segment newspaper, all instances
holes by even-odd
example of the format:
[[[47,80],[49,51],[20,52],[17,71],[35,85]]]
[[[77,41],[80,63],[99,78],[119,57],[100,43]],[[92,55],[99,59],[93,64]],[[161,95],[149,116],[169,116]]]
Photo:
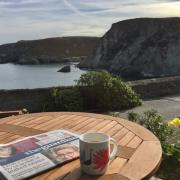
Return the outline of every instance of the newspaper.
[[[29,137],[16,141],[6,144],[0,145],[0,180],[18,180],[27,178],[46,170],[50,169],[56,166],[66,162],[70,161],[79,157],[79,137],[78,135],[63,129],[52,131],[34,136]]]

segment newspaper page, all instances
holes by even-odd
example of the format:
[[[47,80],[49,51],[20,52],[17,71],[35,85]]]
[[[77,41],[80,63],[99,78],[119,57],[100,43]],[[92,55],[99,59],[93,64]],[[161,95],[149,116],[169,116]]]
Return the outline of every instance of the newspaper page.
[[[59,130],[52,131],[38,135],[25,138],[21,140],[12,142],[8,144],[0,145],[0,179],[5,180],[3,179],[14,180],[18,180],[26,178],[32,176],[41,172],[45,170],[50,169],[56,166],[66,162],[70,161],[79,157],[79,136],[73,133],[66,130],[61,129]]]

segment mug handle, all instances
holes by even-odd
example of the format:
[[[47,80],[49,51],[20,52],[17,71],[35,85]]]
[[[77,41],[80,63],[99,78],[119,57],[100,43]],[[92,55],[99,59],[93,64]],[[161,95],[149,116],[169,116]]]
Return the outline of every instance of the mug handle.
[[[116,141],[112,138],[110,138],[110,143],[113,144],[113,149],[110,155],[110,158],[108,159],[113,160],[115,158],[118,151],[118,147]]]

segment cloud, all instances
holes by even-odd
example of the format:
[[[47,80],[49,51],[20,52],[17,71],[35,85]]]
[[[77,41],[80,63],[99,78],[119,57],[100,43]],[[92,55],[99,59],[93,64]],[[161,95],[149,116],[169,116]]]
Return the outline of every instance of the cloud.
[[[21,39],[35,39],[56,36],[80,35],[101,36],[110,28],[112,23],[125,19],[139,17],[155,17],[176,16],[180,16],[180,2],[175,0],[125,0],[127,1],[121,0],[0,0],[0,22],[1,26],[0,31],[0,44],[17,41]]]
[[[73,7],[73,3],[72,5],[68,0],[62,0],[66,6],[70,8],[74,13],[81,16],[86,16],[78,10],[79,9],[74,6]]]

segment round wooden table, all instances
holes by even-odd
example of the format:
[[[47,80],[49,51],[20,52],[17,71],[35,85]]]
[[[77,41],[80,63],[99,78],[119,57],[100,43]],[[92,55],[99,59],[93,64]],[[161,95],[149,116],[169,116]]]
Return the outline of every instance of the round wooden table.
[[[156,136],[146,129],[139,125],[126,120],[109,116],[97,114],[86,113],[64,112],[56,112],[52,113],[38,113],[23,115],[15,116],[4,118],[0,120],[0,143],[7,143],[14,140],[27,136],[33,135],[56,129],[63,128],[71,130],[77,132],[81,133],[93,131],[103,132],[108,134],[114,138],[117,142],[119,146],[119,151],[116,158],[111,162],[107,172],[104,176],[98,177],[91,177],[81,173],[79,160],[75,160],[62,166],[53,169],[35,177],[32,179],[39,180],[54,180],[52,179],[61,180],[74,180],[79,179],[84,180],[89,179],[112,180],[126,180],[124,179],[138,180],[150,177],[156,172],[159,166],[161,161],[162,151],[160,143]]]

